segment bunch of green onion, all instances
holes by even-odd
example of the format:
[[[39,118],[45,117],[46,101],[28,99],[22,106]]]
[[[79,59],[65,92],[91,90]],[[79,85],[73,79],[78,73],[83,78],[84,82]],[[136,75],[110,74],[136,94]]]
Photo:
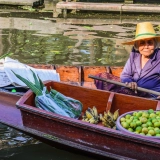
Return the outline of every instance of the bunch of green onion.
[[[12,71],[15,75],[18,78],[30,88],[36,96],[35,99],[35,103],[36,107],[44,110],[52,112],[58,114],[68,117],[74,118],[78,118],[81,114],[82,110],[82,106],[83,107],[81,102],[70,97],[68,97],[55,90],[51,88],[49,92],[39,77],[31,70],[32,75],[33,73],[34,82],[35,83],[33,83],[19,75]]]

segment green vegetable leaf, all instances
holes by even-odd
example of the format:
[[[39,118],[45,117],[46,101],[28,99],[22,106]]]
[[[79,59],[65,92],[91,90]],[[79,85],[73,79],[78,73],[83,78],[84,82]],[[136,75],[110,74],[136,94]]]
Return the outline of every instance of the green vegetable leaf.
[[[37,86],[28,80],[17,74],[13,71],[12,71],[18,79],[19,79],[27,85],[36,95],[37,96],[42,95],[42,91],[39,87],[38,89]]]
[[[1,54],[0,59],[2,59],[8,56],[14,54],[12,53],[7,53],[2,55]]]

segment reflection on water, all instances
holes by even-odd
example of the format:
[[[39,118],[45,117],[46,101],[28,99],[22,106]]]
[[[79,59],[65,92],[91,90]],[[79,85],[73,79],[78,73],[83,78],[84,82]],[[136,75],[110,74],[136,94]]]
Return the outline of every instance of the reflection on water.
[[[80,159],[87,160],[95,160],[92,158],[86,157],[82,155],[78,155],[64,150],[60,150],[53,147],[47,145],[25,134],[6,126],[2,124],[0,124],[0,160],[30,160],[51,160],[55,159],[59,160],[63,159],[64,160],[82,160]]]
[[[77,21],[74,19],[67,20],[61,19],[55,19],[42,17],[38,19],[34,19],[17,17],[0,17],[0,55],[10,53],[11,58],[16,59],[24,63],[56,64],[75,65],[100,65],[98,66],[107,65],[113,65],[117,66],[124,65],[129,55],[131,48],[130,46],[124,46],[120,44],[128,38],[133,38],[135,30],[135,22],[127,20],[122,21],[118,20],[102,20],[96,19],[92,20],[88,20],[77,19]],[[159,25],[154,22],[155,27],[157,27],[157,31],[159,31]]]
[[[136,21],[131,20],[107,19],[103,20],[97,19],[92,20],[74,19],[65,20],[63,19],[56,19],[43,17],[33,19],[22,17],[15,17],[10,17],[0,17],[0,55],[10,53],[11,58],[17,59],[23,63],[30,63],[53,64],[78,65],[95,65],[99,66],[106,65],[113,65],[117,66],[124,65],[129,55],[131,48],[130,46],[124,46],[120,44],[128,38],[133,38],[134,36]],[[159,32],[158,22],[152,22],[155,26],[157,31]]]
[[[18,154],[18,152],[16,151],[17,148],[22,148],[20,147],[26,146],[32,144],[37,144],[41,143],[37,140],[18,131],[6,126],[2,124],[0,124],[0,158],[1,160],[5,158],[6,156],[6,158],[11,157],[16,154]],[[15,152],[10,152],[12,150],[16,150],[14,151]]]
[[[16,59],[24,63],[56,64],[77,65],[123,65],[126,61],[128,57],[130,48],[121,45],[121,42],[127,37],[133,37],[133,30],[134,24],[128,26],[118,20],[113,21],[101,20],[94,20],[92,23],[88,24],[83,20],[77,20],[77,22],[74,20],[70,22],[58,19],[56,20],[51,18],[49,19],[47,18],[35,19],[16,17],[0,17],[0,55],[4,54],[9,53],[11,58]]]
[[[17,147],[21,147],[23,145],[27,145],[33,143],[31,144],[35,144],[39,143],[39,141],[34,139],[33,138],[22,133],[18,131],[4,125],[0,123],[0,149],[13,148]]]

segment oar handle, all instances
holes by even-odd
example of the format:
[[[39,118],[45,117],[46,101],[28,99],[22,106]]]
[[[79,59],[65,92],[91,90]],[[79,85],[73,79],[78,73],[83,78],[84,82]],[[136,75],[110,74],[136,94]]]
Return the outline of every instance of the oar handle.
[[[96,76],[90,75],[88,75],[88,77],[94,79],[106,82],[114,84],[128,88],[130,87],[126,86],[126,84],[112,80],[107,79],[103,78],[100,78]],[[160,96],[160,92],[158,92],[151,90],[139,87],[137,87],[137,90],[140,91],[146,92],[152,94],[159,96]]]

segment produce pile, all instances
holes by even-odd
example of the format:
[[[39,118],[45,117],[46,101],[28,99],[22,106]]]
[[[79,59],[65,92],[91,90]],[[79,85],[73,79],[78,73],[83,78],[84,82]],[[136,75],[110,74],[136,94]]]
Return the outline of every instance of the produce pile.
[[[119,110],[117,110],[113,113],[109,112],[111,111],[105,112],[104,110],[104,114],[98,114],[97,108],[94,105],[93,108],[88,107],[88,109],[87,109],[82,117],[82,121],[88,122],[94,124],[98,124],[96,123],[102,122],[103,126],[110,128],[116,129],[116,121],[119,116]]]
[[[150,109],[146,111],[136,111],[131,114],[127,114],[123,117],[121,117],[120,122],[123,128],[127,129],[128,131],[142,135],[151,136],[160,136],[160,111],[155,111],[152,109]]]
[[[103,125],[106,127],[116,129],[116,121],[119,116],[119,109],[117,110],[113,113],[111,113],[108,109],[108,112],[104,112],[103,116],[101,113],[100,116],[100,120],[101,120]]]
[[[97,109],[94,105],[93,108],[88,107],[88,109],[87,109],[82,117],[82,121],[88,122],[93,124],[97,124],[99,121],[99,117]]]
[[[36,107],[47,111],[62,115],[68,117],[75,118],[79,118],[79,115],[80,117],[82,111],[82,107],[83,107],[81,102],[70,97],[68,97],[55,90],[51,88],[49,92],[39,77],[31,70],[31,72],[34,78],[34,83],[31,82],[19,75],[13,72],[16,76],[18,78],[28,86],[33,92],[36,96],[35,99],[35,103]]]

